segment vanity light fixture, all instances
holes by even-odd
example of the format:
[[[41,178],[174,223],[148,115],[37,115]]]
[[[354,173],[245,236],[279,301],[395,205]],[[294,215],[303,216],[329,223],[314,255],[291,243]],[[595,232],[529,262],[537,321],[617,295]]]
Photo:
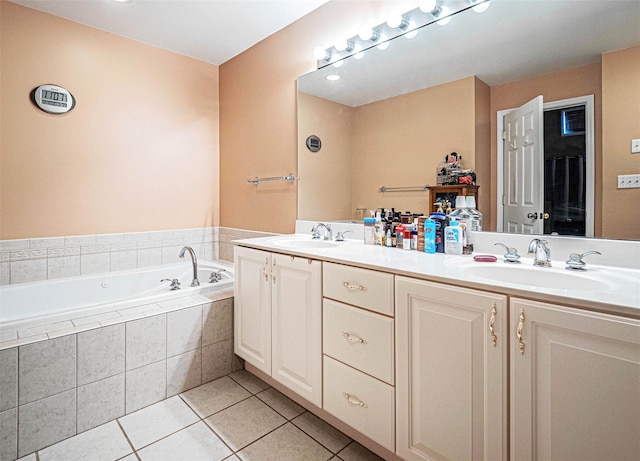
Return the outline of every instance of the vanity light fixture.
[[[374,27],[368,24],[361,27],[358,34],[350,38],[340,37],[333,46],[327,48],[317,47],[314,51],[318,69],[331,65],[339,66],[343,59],[353,55],[356,59],[361,59],[366,51],[374,47],[386,50],[392,40],[402,35],[409,39],[415,37],[421,28],[433,23],[444,25],[450,22],[453,16],[469,9],[479,12],[486,10],[491,0],[419,0],[419,6],[403,13],[396,11],[391,12],[387,17],[385,22]]]

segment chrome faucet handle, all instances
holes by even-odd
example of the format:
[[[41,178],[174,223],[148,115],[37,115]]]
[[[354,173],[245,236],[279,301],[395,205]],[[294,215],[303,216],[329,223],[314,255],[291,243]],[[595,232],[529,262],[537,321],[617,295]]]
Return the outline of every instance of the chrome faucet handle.
[[[504,262],[511,263],[520,263],[520,256],[517,252],[517,249],[512,247],[508,247],[505,245],[501,243],[495,243],[494,245],[500,246],[504,248],[506,252],[504,255]]]
[[[179,290],[180,288],[180,282],[178,279],[174,278],[175,279],[163,279],[160,281],[161,283],[166,282],[170,282],[170,290]]]
[[[344,241],[344,234],[347,233],[354,232],[350,230],[344,230],[346,231],[341,231],[337,232],[337,234],[335,238],[335,241],[339,241],[340,242]]]
[[[528,250],[528,254],[534,254],[534,261],[533,265],[539,267],[551,267],[551,253],[550,249],[546,246],[548,242],[545,240],[534,238],[530,243]]]
[[[222,280],[222,276],[221,274],[227,271],[224,269],[222,269],[215,272],[212,272],[210,275],[209,283],[216,283]]]
[[[583,260],[584,257],[591,254],[596,254],[601,255],[601,253],[597,251],[588,251],[582,254],[574,253],[570,254],[569,258],[566,262],[567,266],[565,268],[568,270],[575,270],[582,271],[586,270],[585,268],[586,264]]]
[[[321,236],[320,229],[325,229],[324,236],[324,240],[332,240],[333,234],[330,224],[318,223],[313,226],[311,230],[313,239],[319,239]]]

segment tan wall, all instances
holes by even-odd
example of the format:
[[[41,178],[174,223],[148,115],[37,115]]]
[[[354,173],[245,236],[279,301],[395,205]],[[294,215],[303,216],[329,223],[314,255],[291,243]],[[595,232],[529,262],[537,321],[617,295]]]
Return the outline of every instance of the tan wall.
[[[1,130],[0,238],[7,239],[200,227],[219,225],[218,67],[14,4],[3,0],[0,4],[1,12],[0,38],[2,79],[0,89],[2,103]],[[28,101],[30,91],[45,82],[65,86],[78,100],[73,112],[57,116],[45,114]]]
[[[602,232],[609,238],[640,239],[640,228],[637,223],[640,222],[640,189],[617,189],[617,174],[640,174],[640,154],[630,154],[630,143],[632,139],[640,139],[640,46],[625,50],[604,54],[602,64],[602,83],[603,87],[602,124],[603,131],[602,146],[604,157],[602,168]]]
[[[333,221],[353,218],[351,190],[354,108],[311,95],[299,92],[298,97],[298,126],[299,140],[298,173],[300,180],[298,195],[298,219]],[[317,135],[321,140],[322,144],[319,152],[314,153],[307,149],[305,142],[308,135]]]
[[[393,208],[414,213],[428,213],[428,192],[377,192],[381,186],[394,187],[436,185],[436,168],[446,155],[454,151],[463,156],[464,168],[474,168],[475,147],[474,96],[474,76],[461,80],[373,103],[355,108],[353,169],[356,173],[353,182],[353,208]]]
[[[490,205],[492,185],[491,154],[491,134],[490,130],[491,120],[490,104],[491,90],[489,86],[475,77],[474,82],[475,92],[474,103],[475,113],[474,111],[475,134],[475,156],[474,167],[476,175],[476,184],[481,186],[478,191],[478,198],[477,209],[483,213],[483,225],[495,222],[495,217],[491,213],[491,207]],[[490,230],[490,225],[485,229]]]
[[[355,35],[363,22],[380,24],[389,10],[404,7],[394,0],[361,2],[347,1],[331,1],[243,53],[220,66],[220,129],[222,134],[220,146],[221,166],[221,221],[223,226],[283,233],[293,232],[296,218],[296,186],[283,182],[264,183],[257,187],[247,183],[247,178],[258,176],[280,176],[296,171],[297,156],[296,109],[296,78],[315,69],[312,51],[317,45],[329,46],[340,34]]]
[[[603,163],[602,148],[602,92],[601,65],[597,63],[536,77],[491,87],[491,160],[492,184],[496,182],[497,156],[497,137],[496,132],[497,112],[501,110],[516,108],[539,95],[543,95],[544,101],[547,102],[593,94],[595,101],[595,200],[595,236],[602,236],[602,167]],[[496,188],[492,188],[490,202],[492,216],[496,216],[497,200]],[[493,227],[484,226],[489,230],[495,230],[495,223],[492,222]]]

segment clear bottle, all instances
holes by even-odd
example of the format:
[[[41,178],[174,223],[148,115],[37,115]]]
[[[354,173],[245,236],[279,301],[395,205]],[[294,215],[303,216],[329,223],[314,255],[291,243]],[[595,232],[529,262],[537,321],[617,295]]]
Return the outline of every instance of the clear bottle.
[[[477,210],[476,205],[476,196],[466,196],[466,204],[468,211],[472,214],[473,218],[472,225],[472,231],[477,232],[482,231],[482,227],[483,217],[482,213]]]
[[[466,206],[466,196],[456,196],[456,207],[454,211],[449,214],[449,217],[455,219],[462,230],[464,237],[464,254],[471,254],[473,251],[473,237],[472,232],[473,220],[473,216]]]
[[[364,244],[369,244],[373,245],[375,242],[375,218],[364,218]]]

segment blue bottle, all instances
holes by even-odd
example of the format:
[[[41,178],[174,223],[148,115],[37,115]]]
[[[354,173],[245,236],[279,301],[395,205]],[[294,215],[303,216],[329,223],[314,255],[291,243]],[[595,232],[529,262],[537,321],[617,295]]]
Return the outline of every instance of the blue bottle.
[[[432,254],[436,253],[436,221],[428,217],[424,222],[424,252]]]

